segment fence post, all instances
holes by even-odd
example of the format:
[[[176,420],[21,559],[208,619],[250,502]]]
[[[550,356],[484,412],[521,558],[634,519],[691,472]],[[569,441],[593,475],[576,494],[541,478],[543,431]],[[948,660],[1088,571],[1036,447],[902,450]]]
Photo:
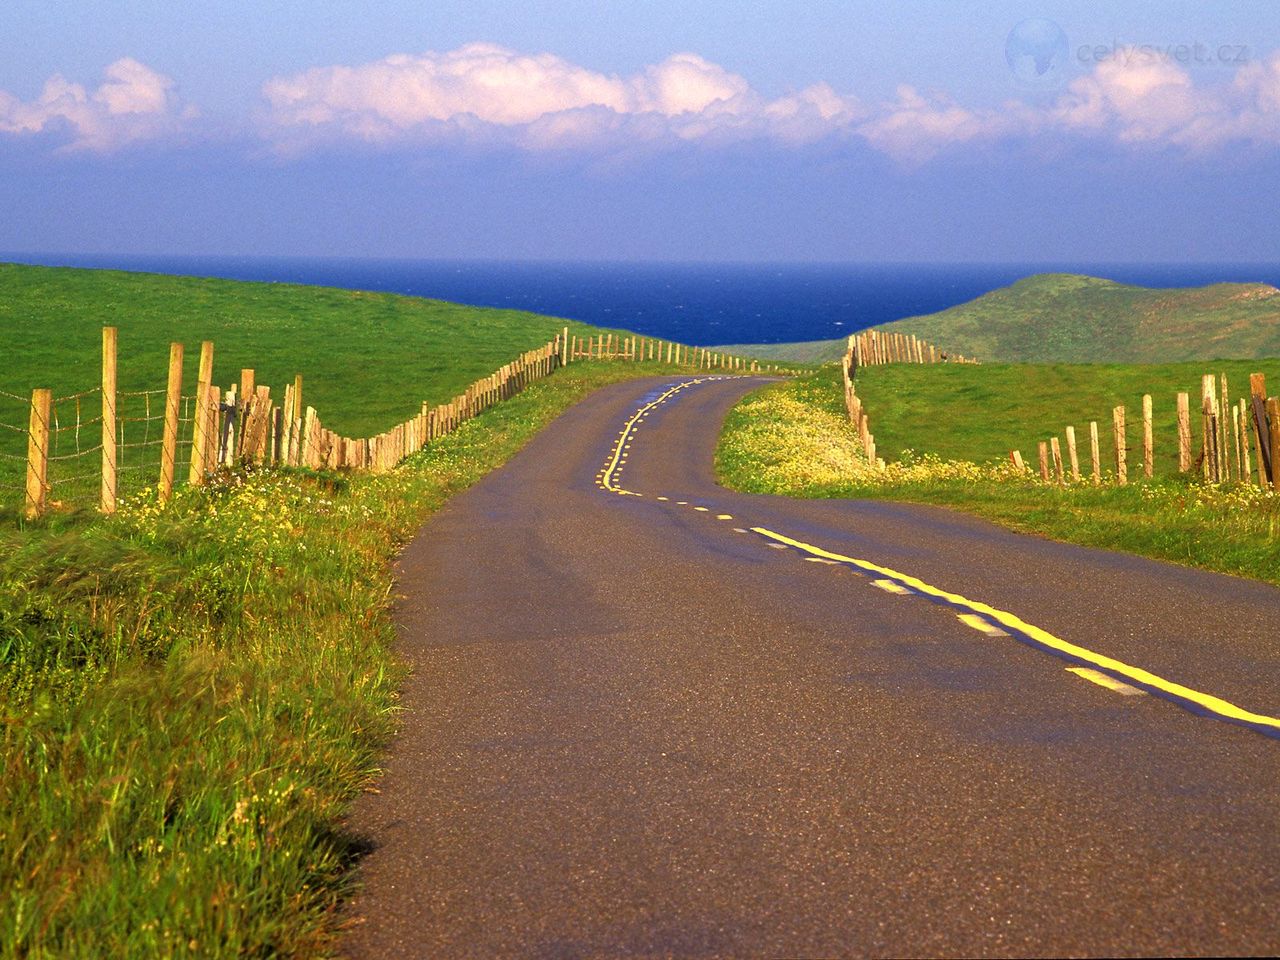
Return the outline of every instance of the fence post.
[[[561,365],[567,365],[571,359],[569,340],[569,326],[564,326],[561,339]]]
[[[164,425],[161,458],[161,469],[158,488],[160,503],[167,503],[171,497],[174,485],[181,395],[182,369],[184,348],[180,342],[171,343],[165,404]]]
[[[1232,435],[1231,420],[1229,411],[1230,405],[1227,373],[1223,372],[1219,377],[1220,401],[1216,409],[1219,432],[1217,445],[1219,452],[1220,480],[1230,480],[1233,476],[1233,467],[1230,456],[1232,448],[1231,435]],[[1234,476],[1239,477],[1238,460],[1235,465]]]
[[[196,391],[196,402],[193,420],[193,428],[189,476],[189,483],[196,485],[203,484],[206,466],[207,440],[210,389],[212,382],[213,353],[214,347],[213,342],[207,341],[202,343]]]
[[[1116,471],[1116,480],[1118,485],[1127,485],[1127,460],[1125,407],[1121,405],[1113,408],[1113,425]]]
[[[1040,475],[1043,482],[1047,483],[1050,479],[1048,456],[1048,443],[1041,440],[1038,444],[1038,448]]]
[[[1149,478],[1153,477],[1154,461],[1153,436],[1153,415],[1152,396],[1144,395],[1142,399],[1143,434],[1143,457],[1144,477]]]
[[[1215,416],[1216,398],[1216,377],[1211,374],[1202,375],[1202,424],[1203,446],[1203,474],[1206,481],[1215,482],[1219,479],[1217,453],[1217,424]]]
[[[25,514],[27,518],[34,519],[42,515],[47,508],[48,479],[49,427],[52,408],[52,390],[45,388],[32,390],[29,419]]]
[[[1253,425],[1253,433],[1260,486],[1266,489],[1270,483],[1270,470],[1274,451],[1271,446],[1269,434],[1266,428],[1266,397],[1265,374],[1255,373],[1250,375],[1250,402]]]
[[[211,384],[208,390],[208,397],[206,405],[206,414],[207,418],[205,439],[206,445],[203,460],[205,471],[215,471],[219,465],[221,403],[222,397],[220,388]]]
[[[255,370],[251,368],[241,368],[239,390],[237,396],[237,421],[236,448],[234,452],[236,458],[243,457],[245,453],[247,415],[256,397],[256,387]]]
[[[1249,441],[1245,411],[1245,403],[1241,399],[1232,409],[1234,442],[1237,460],[1239,467],[1239,480],[1244,483],[1250,483],[1252,479],[1252,473],[1249,449]]]
[[[1098,425],[1096,421],[1090,421],[1091,478],[1093,485],[1098,486],[1101,482],[1101,463]]]
[[[114,513],[116,508],[118,476],[117,463],[117,327],[104,327],[102,331],[102,367],[101,388],[102,398],[100,511],[107,514]]]
[[[1177,396],[1177,421],[1179,452],[1179,472],[1184,473],[1189,471],[1192,465],[1191,444],[1191,431],[1189,407],[1189,394],[1181,391]]]
[[[1066,426],[1065,431],[1072,481],[1077,483],[1081,480],[1076,437],[1074,426]]]
[[[1266,407],[1270,422],[1269,429],[1271,458],[1270,462],[1271,482],[1273,488],[1280,489],[1280,399],[1274,397],[1267,400]]]
[[[1050,441],[1053,465],[1056,480],[1059,485],[1064,485],[1064,469],[1060,443],[1056,434]]]

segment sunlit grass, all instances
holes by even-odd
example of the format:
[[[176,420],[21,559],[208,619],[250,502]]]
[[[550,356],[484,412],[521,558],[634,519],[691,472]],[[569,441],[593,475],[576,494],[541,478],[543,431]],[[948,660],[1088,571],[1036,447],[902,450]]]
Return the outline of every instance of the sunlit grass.
[[[957,449],[949,415],[931,416],[929,410],[906,412],[910,397],[920,398],[924,388],[890,405],[867,399],[877,440],[888,433],[921,444],[915,451],[901,449],[883,472],[870,470],[856,450],[845,471],[839,466],[856,435],[843,414],[839,371],[828,368],[814,375],[776,385],[747,397],[729,414],[717,453],[717,471],[723,484],[742,491],[810,498],[871,498],[946,505],[982,516],[1016,530],[1090,546],[1121,550],[1198,567],[1280,583],[1280,497],[1245,484],[1206,485],[1196,480],[1169,474],[1116,487],[1109,469],[1103,486],[1042,484],[1036,474],[1016,472],[1005,460],[991,459],[981,463],[937,454],[927,446],[933,436],[947,452]],[[929,400],[945,405],[948,401],[944,380],[927,386]],[[865,389],[861,377],[858,390],[865,398],[883,398],[884,379],[876,389]],[[988,448],[998,442],[990,435],[1005,425],[984,421]],[[910,381],[920,385],[930,367],[915,367]],[[1045,395],[1039,402],[1057,409],[1071,406],[1066,399],[1056,405]],[[828,436],[827,445],[814,438]]]

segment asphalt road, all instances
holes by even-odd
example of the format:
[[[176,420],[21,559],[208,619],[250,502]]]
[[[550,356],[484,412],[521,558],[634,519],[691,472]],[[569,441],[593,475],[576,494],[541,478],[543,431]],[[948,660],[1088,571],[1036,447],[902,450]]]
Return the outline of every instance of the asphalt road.
[[[378,789],[359,802],[350,827],[371,841],[345,947],[354,957],[470,957],[1267,954],[1280,950],[1280,738],[1280,590],[1256,583],[1019,535],[944,509],[851,501],[801,501],[729,493],[715,485],[711,457],[723,415],[758,379],[697,382],[661,399],[678,380],[643,380],[607,388],[568,412],[508,464],[437,513],[400,559],[402,651],[416,669],[404,693],[405,724]]]

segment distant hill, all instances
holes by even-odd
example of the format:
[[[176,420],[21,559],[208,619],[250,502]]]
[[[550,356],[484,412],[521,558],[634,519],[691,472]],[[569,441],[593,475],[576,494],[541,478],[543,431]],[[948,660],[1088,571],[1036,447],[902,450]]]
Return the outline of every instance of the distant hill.
[[[879,329],[916,335],[945,349],[993,362],[1151,363],[1228,358],[1280,357],[1280,290],[1262,283],[1224,283],[1195,288],[1158,289],[1122,284],[1099,278],[1068,274],[1039,274],[946,310],[884,325]],[[756,356],[814,362],[835,359],[843,352],[843,340],[774,345],[735,346],[731,349]]]

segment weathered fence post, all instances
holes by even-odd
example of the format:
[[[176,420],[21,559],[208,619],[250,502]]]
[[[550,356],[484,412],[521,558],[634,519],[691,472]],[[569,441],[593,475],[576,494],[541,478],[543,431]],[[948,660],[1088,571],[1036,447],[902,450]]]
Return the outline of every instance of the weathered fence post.
[[[1153,477],[1154,461],[1153,438],[1153,415],[1152,396],[1144,395],[1142,399],[1143,434],[1143,461],[1144,477],[1149,478]]]
[[[1050,441],[1054,471],[1057,483],[1060,485],[1064,485],[1064,469],[1060,443],[1056,434]]]
[[[1046,483],[1050,481],[1050,477],[1048,455],[1048,443],[1041,440],[1038,444],[1039,463],[1041,480]]]
[[[1252,467],[1250,447],[1250,438],[1248,404],[1245,400],[1241,399],[1236,409],[1236,427],[1237,441],[1240,445],[1241,465],[1241,481],[1248,483],[1252,478]]]
[[[1189,407],[1189,394],[1181,391],[1177,396],[1177,423],[1179,450],[1179,472],[1184,473],[1189,471],[1192,465],[1191,444],[1192,443]]]
[[[33,519],[42,515],[47,507],[48,480],[49,428],[52,412],[52,389],[39,388],[32,391],[29,419],[25,515]]]
[[[199,365],[190,460],[189,483],[200,486],[204,481],[208,443],[207,436],[209,416],[209,400],[212,375],[214,343],[209,340],[202,343]]]
[[[1090,421],[1091,478],[1093,485],[1097,486],[1101,484],[1101,467],[1100,446],[1098,425],[1096,421]]]
[[[1270,460],[1270,471],[1272,487],[1280,490],[1280,399],[1273,397],[1266,402],[1266,410],[1269,418]]]
[[[1216,377],[1211,374],[1202,375],[1202,426],[1203,448],[1203,477],[1210,482],[1215,482],[1219,479],[1217,451],[1218,432],[1215,414],[1216,401]]]
[[[1250,375],[1250,401],[1259,483],[1265,490],[1270,484],[1271,464],[1276,451],[1271,446],[1266,417],[1266,395],[1265,376],[1261,372]]]
[[[167,503],[171,497],[174,485],[181,397],[182,369],[184,348],[180,342],[173,342],[170,347],[170,352],[166,394],[159,484],[158,491],[160,503]]]
[[[1238,458],[1235,466],[1234,473],[1230,455],[1232,447],[1230,417],[1229,411],[1230,405],[1227,373],[1223,372],[1219,377],[1220,401],[1215,411],[1218,423],[1218,446],[1220,461],[1220,480],[1230,480],[1234,476],[1239,477]]]
[[[1065,427],[1065,431],[1072,481],[1077,484],[1081,480],[1076,437],[1074,426],[1070,426]]]
[[[1127,485],[1127,456],[1125,407],[1121,405],[1113,408],[1113,424],[1116,472],[1116,480],[1118,485]]]
[[[116,509],[118,477],[117,466],[117,327],[104,327],[102,331],[102,367],[101,388],[102,398],[100,511],[107,514],[114,513]]]

